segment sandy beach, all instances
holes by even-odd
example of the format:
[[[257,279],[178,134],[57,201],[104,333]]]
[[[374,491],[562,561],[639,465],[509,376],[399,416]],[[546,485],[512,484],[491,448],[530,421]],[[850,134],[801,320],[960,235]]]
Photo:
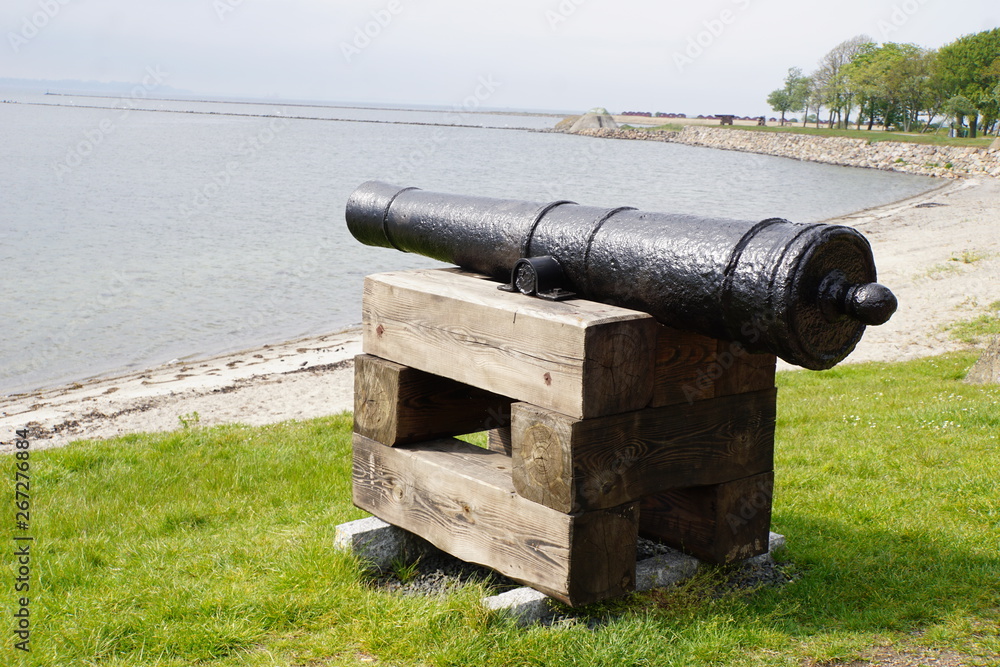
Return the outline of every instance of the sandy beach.
[[[98,378],[62,387],[0,398],[0,439],[9,440],[15,429],[28,428],[33,446],[40,448],[60,446],[79,439],[108,438],[134,432],[171,430],[195,421],[202,426],[236,422],[254,425],[333,414],[353,408],[353,357],[361,352],[360,330],[350,330],[276,344],[212,358],[189,359],[122,376]],[[880,281],[892,288],[900,301],[899,311],[887,325],[870,328],[854,353],[844,363],[908,360],[963,348],[944,331],[945,324],[977,316],[1000,297],[1000,179],[951,179],[936,189],[911,199],[825,221],[854,226],[866,234],[873,246]],[[793,368],[781,362],[779,368]]]

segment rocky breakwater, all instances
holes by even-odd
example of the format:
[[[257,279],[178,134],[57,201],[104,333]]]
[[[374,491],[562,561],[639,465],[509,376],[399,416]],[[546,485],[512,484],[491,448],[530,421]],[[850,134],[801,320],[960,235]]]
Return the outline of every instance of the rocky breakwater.
[[[686,126],[680,131],[656,131],[632,129],[589,129],[576,132],[581,135],[619,139],[660,141],[785,157],[816,162],[952,178],[972,175],[1000,177],[1000,148],[995,141],[991,147],[943,146],[891,141],[870,142],[865,139],[830,137],[784,132],[751,131],[699,126]]]

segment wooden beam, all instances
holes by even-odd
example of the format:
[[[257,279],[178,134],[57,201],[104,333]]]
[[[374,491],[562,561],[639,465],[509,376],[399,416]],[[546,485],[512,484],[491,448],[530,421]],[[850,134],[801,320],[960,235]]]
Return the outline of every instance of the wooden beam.
[[[768,549],[773,491],[773,472],[766,472],[744,478],[716,485],[674,490],[642,498],[640,515],[640,534],[647,538],[660,541],[691,555],[713,563],[729,563],[765,553]]]
[[[487,449],[498,452],[508,456],[512,456],[512,435],[510,425],[504,427],[490,430],[488,434],[488,442]]]
[[[773,388],[776,358],[773,354],[750,354],[741,344],[712,338],[659,325],[657,341],[652,406],[657,407]]]
[[[584,420],[575,419],[559,413],[523,403],[512,405],[512,433],[513,479],[516,490],[523,497],[567,513],[617,506],[668,489],[718,483],[773,469],[773,453],[776,389],[768,390]]]
[[[578,417],[593,417],[643,408],[651,399],[656,323],[648,314],[579,299],[557,302],[498,291],[497,283],[459,270],[416,270],[378,274],[366,277],[363,302],[363,348],[366,353],[520,400]]]
[[[510,457],[449,438],[410,446],[390,448],[355,433],[353,464],[353,503],[380,518],[416,534],[462,560],[484,565],[574,606],[617,596],[634,588],[638,503],[577,515],[567,515],[522,498],[513,491]]]
[[[433,375],[369,355],[358,355],[355,359],[355,390],[354,431],[389,446],[436,438],[484,431],[510,424],[511,399],[442,377]]]

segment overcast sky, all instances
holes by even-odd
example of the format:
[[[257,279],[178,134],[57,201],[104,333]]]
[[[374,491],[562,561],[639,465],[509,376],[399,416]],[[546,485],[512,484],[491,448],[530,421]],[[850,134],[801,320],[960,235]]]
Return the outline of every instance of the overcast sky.
[[[696,113],[772,114],[764,101],[768,92],[780,85],[789,66],[800,66],[808,74],[826,52],[843,40],[865,32],[877,41],[911,42],[935,49],[959,36],[1000,26],[1000,3],[996,0],[840,0],[835,2],[760,0],[711,0],[676,2],[657,0],[359,0],[1,0],[0,78],[139,82],[151,68],[163,73],[164,85],[206,95],[455,106],[475,99],[485,107],[576,110],[602,106],[612,109]]]

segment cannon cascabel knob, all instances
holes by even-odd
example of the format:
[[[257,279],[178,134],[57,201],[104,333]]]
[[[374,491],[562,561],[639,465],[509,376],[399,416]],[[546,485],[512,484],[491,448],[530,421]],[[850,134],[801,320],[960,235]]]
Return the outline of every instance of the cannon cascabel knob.
[[[889,288],[878,283],[868,283],[860,285],[852,286],[848,293],[848,312],[857,320],[865,324],[874,326],[886,323],[895,312],[898,306],[898,301]]]
[[[821,311],[829,322],[837,322],[849,318],[866,325],[881,325],[888,321],[897,309],[898,303],[894,294],[885,286],[875,282],[852,284],[841,270],[833,270],[820,283],[817,299]]]

